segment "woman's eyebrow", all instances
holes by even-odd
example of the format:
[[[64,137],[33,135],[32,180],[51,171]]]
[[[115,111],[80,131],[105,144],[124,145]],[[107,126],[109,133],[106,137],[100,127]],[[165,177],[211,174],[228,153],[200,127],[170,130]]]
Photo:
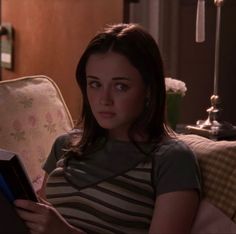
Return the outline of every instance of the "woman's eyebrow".
[[[112,80],[129,80],[127,81],[132,80],[128,77],[113,77]]]
[[[121,80],[125,80],[129,81],[132,80],[128,77],[125,77],[119,76],[117,77],[112,77],[112,80],[116,80],[114,81]],[[99,80],[99,77],[91,75],[86,76],[87,79],[94,79]]]
[[[99,78],[95,76],[89,75],[85,77],[88,79],[97,79],[98,81]]]

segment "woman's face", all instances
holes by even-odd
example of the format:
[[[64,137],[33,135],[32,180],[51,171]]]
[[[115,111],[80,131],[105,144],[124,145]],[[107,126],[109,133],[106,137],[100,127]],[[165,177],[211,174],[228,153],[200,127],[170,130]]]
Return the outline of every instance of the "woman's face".
[[[86,67],[87,91],[88,100],[93,114],[100,126],[108,130],[110,136],[119,139],[128,140],[127,131],[130,126],[143,110],[147,94],[145,85],[140,74],[136,68],[130,64],[129,60],[124,56],[118,53],[112,52],[108,52],[104,54],[100,53],[91,55],[88,60]]]

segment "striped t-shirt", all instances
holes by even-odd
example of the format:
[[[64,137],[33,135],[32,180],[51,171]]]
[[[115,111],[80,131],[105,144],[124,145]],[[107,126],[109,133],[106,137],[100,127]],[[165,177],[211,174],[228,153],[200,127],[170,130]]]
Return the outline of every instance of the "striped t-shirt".
[[[88,233],[113,234],[111,233],[124,234],[141,234],[148,233],[154,207],[156,196],[163,193],[180,190],[191,189],[200,189],[198,167],[194,156],[190,150],[181,142],[176,140],[169,140],[160,147],[157,152],[147,156],[139,151],[135,146],[128,142],[117,141],[113,139],[108,141],[104,147],[96,152],[83,156],[71,156],[69,160],[65,160],[64,166],[56,168],[50,175],[47,183],[46,192],[48,201],[52,203],[69,223],[83,230]],[[143,149],[148,149],[149,145],[142,145]],[[44,168],[47,169],[47,162]],[[52,155],[49,157],[56,157]]]

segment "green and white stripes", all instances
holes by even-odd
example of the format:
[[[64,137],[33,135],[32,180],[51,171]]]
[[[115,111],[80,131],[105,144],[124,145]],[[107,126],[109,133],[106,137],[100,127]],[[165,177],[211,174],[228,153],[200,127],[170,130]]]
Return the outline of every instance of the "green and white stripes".
[[[110,233],[125,234],[141,234],[148,233],[148,231],[152,216],[154,204],[154,195],[151,183],[151,162],[149,163],[140,163],[133,169],[127,171],[120,175],[111,176],[92,184],[92,186],[87,186],[80,188],[75,184],[71,182],[69,176],[69,181],[62,168],[59,168],[51,174],[48,181],[46,190],[48,201],[52,203],[67,220],[71,224],[80,228],[89,233],[112,234]]]

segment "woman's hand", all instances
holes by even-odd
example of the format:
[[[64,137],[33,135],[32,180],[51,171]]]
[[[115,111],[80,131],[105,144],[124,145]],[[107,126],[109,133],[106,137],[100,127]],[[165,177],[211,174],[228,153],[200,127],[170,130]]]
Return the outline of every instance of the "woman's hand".
[[[71,226],[59,213],[52,205],[44,200],[39,198],[40,202],[35,202],[28,200],[15,200],[14,205],[15,203],[16,209],[16,210],[21,219],[23,219],[29,229],[31,234],[55,234],[59,233],[63,234],[76,233],[80,234],[85,233]]]

